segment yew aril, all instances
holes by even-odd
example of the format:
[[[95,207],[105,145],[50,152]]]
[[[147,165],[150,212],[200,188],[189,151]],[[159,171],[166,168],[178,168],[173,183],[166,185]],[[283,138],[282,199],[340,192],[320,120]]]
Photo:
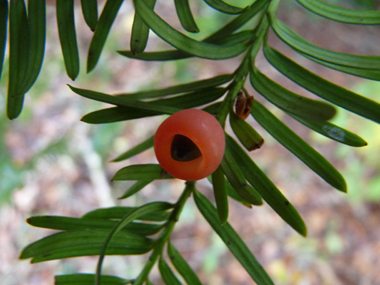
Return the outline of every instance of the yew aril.
[[[165,171],[177,178],[189,181],[193,181],[205,178],[211,174],[217,169],[221,162],[225,151],[225,138],[223,129],[218,121],[210,114],[204,111],[197,109],[187,109],[178,112],[167,118],[158,128],[154,140],[154,150],[158,161]]]

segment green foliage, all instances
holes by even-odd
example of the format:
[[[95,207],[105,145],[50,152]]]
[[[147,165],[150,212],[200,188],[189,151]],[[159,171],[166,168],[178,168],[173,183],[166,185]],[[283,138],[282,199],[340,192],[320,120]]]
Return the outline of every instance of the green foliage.
[[[247,79],[255,90],[268,101],[312,130],[341,143],[355,147],[368,145],[361,137],[329,121],[336,115],[336,105],[380,124],[380,104],[319,77],[271,47],[267,37],[270,29],[287,45],[297,53],[325,67],[372,80],[380,81],[380,56],[368,56],[342,53],[321,48],[305,40],[277,18],[278,0],[256,0],[246,7],[236,7],[219,0],[204,0],[212,9],[227,15],[232,19],[204,39],[198,40],[174,28],[154,11],[156,0],[134,0],[135,14],[131,34],[130,50],[118,51],[120,55],[137,60],[156,61],[168,61],[196,57],[212,60],[223,60],[243,55],[237,69],[225,74],[161,89],[111,95],[101,92],[68,86],[74,93],[89,99],[110,104],[111,108],[97,110],[83,116],[82,121],[91,124],[104,124],[161,115],[169,115],[186,108],[202,108],[215,116],[223,127],[228,117],[234,133],[247,150],[259,149],[263,142],[261,135],[235,113],[233,107],[237,96],[244,89]],[[248,207],[261,205],[265,201],[286,223],[303,236],[307,235],[306,226],[297,210],[233,138],[226,134],[227,147],[221,165],[211,176],[216,204],[216,209],[209,200],[196,189],[196,182],[186,182],[185,189],[176,203],[154,202],[137,207],[118,207],[96,210],[78,218],[51,216],[32,217],[27,221],[31,225],[60,231],[25,247],[20,256],[21,260],[31,258],[33,263],[79,256],[100,255],[96,274],[73,274],[56,276],[56,284],[150,284],[149,275],[156,262],[163,280],[168,284],[180,284],[179,276],[189,284],[201,284],[200,280],[169,239],[191,193],[199,210],[227,247],[257,284],[274,284],[240,237],[228,222],[228,195]],[[29,0],[27,6],[24,0],[0,1],[0,75],[2,68],[7,36],[7,25],[9,25],[9,60],[7,110],[8,118],[13,119],[20,115],[25,95],[37,79],[44,57],[46,27],[45,0]],[[328,183],[339,191],[347,192],[345,179],[326,159],[298,136],[257,100],[249,107],[252,116],[264,129]],[[98,18],[97,0],[81,0],[83,16],[93,35],[87,54],[87,73],[96,67],[109,33],[123,1],[107,0]],[[73,81],[79,73],[79,57],[74,19],[74,1],[56,0],[59,37],[66,71]],[[346,9],[320,1],[296,0],[313,13],[331,20],[353,25],[380,25],[380,11]],[[113,181],[136,181],[119,199],[131,197],[156,179],[174,179],[157,164],[128,165],[115,173]],[[102,274],[102,264],[106,255],[138,255],[151,253],[140,274],[132,281]],[[329,102],[314,100],[298,95],[270,79],[259,70],[255,63],[260,48],[271,65],[297,84]],[[190,8],[188,1],[175,1],[173,7],[185,31],[199,33],[197,21]],[[166,51],[145,52],[151,31],[174,48]],[[153,136],[115,158],[115,162],[133,157],[153,146]],[[170,266],[164,253],[165,246],[174,269]],[[378,191],[370,196],[378,199]]]
[[[107,38],[109,32],[116,16],[121,5],[123,1],[121,0],[117,0],[113,1],[107,1],[99,18],[97,25],[96,25],[94,34],[89,48],[87,62],[87,72],[90,72],[96,65],[98,61]]]
[[[56,276],[55,280],[55,284],[58,285],[90,285],[94,284],[95,276],[96,275],[90,274],[72,274],[70,275],[60,275]],[[132,284],[132,281],[123,279],[113,276],[102,275],[102,283],[99,284],[112,285],[119,285]]]
[[[25,71],[27,67],[28,57],[28,51],[23,47],[29,42],[28,27],[28,22],[25,5],[24,1],[11,1],[9,12],[9,39],[11,48],[9,54],[9,76],[7,110],[8,117],[12,119],[18,116],[21,111],[24,99],[24,94],[19,91],[20,87],[25,77]]]
[[[209,200],[199,192],[195,190],[194,197],[195,202],[198,208],[204,217],[214,230],[220,237],[229,249],[243,266],[251,276],[253,280],[255,280],[257,284],[274,284],[270,278],[265,271],[252,254],[240,237],[228,223],[221,225],[216,213],[216,210]]]
[[[212,181],[215,200],[217,206],[220,224],[224,224],[227,221],[228,217],[228,196],[227,191],[226,182],[222,168],[219,166],[217,170],[212,174]]]
[[[251,112],[254,118],[277,140],[284,146],[301,160],[315,172],[323,178],[324,180],[337,189],[346,193],[346,184],[344,179],[338,171],[322,156],[284,124],[266,109],[263,105],[258,102],[256,102]]]
[[[86,0],[81,0],[81,3],[83,15],[86,22],[89,28],[93,31],[96,29],[98,18],[98,5],[97,0],[90,0],[84,1]]]
[[[306,8],[315,13],[326,18],[345,23],[351,24],[372,25],[376,25],[380,24],[380,11],[371,11],[349,9],[345,9],[323,2],[319,0],[314,1],[308,0],[296,0]]]
[[[195,285],[202,284],[199,279],[198,277],[178,251],[171,242],[168,243],[167,252],[168,254],[172,263],[187,283],[188,284],[193,284]]]

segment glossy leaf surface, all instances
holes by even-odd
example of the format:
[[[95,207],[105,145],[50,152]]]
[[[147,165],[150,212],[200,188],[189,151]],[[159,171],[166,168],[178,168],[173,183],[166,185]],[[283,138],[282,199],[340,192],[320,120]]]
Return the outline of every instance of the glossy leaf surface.
[[[81,3],[83,15],[86,22],[89,28],[93,31],[95,31],[97,25],[98,17],[98,5],[97,0],[81,0]]]
[[[244,120],[239,117],[234,113],[231,112],[229,117],[230,119],[230,124],[233,131],[239,140],[248,151],[252,151],[261,148],[264,142],[264,140],[258,132],[248,123]]]
[[[167,247],[167,252],[170,259],[172,263],[177,270],[181,275],[188,285],[189,284],[196,285],[200,285],[202,284],[199,279],[197,275],[192,269],[186,261],[181,255],[171,242],[169,240]]]
[[[65,231],[74,230],[101,229],[107,229],[112,230],[117,223],[117,221],[109,219],[109,220],[92,219],[78,218],[58,216],[35,216],[26,220],[32,226]],[[131,223],[122,230],[141,235],[152,235],[158,232],[162,228],[162,224],[147,223],[142,223],[140,222],[136,223]]]
[[[371,69],[380,70],[380,56],[368,56],[349,54],[342,53],[333,51],[318,47],[312,44],[301,37],[291,30],[289,27],[279,20],[271,13],[271,26],[272,28],[278,36],[280,38],[289,45],[297,51],[326,62],[349,67],[360,69]]]
[[[365,10],[349,9],[337,6],[318,0],[297,0],[299,3],[312,12],[332,20],[336,21],[350,24],[365,25],[380,25],[380,11],[372,10]]]
[[[341,87],[309,71],[270,47],[265,45],[264,48],[264,54],[267,59],[273,66],[290,79],[306,89],[320,97],[348,110],[378,123],[380,123],[380,104]]]
[[[108,232],[108,235],[104,242],[103,242],[101,250],[99,254],[99,258],[96,271],[96,279],[95,284],[100,284],[102,266],[104,258],[108,251],[109,246],[112,244],[117,236],[120,235],[122,229],[134,220],[139,218],[145,215],[157,212],[168,210],[175,206],[171,204],[166,202],[151,202],[136,208],[132,211],[127,214],[122,218],[114,229],[110,232]]]
[[[9,77],[7,103],[7,115],[9,119],[14,119],[19,115],[22,109],[24,98],[24,93],[20,92],[20,86],[24,80],[27,67],[28,57],[28,49],[24,46],[28,47],[29,41],[28,23],[25,4],[23,0],[10,1],[9,16],[9,39],[11,48],[9,54]]]
[[[116,158],[111,161],[114,162],[118,162],[132,157],[150,148],[151,147],[153,147],[153,144],[154,136],[151,136],[151,137],[126,152],[122,154]]]
[[[141,164],[139,165],[131,165],[123,168],[116,172],[113,178],[114,181],[137,180],[163,179],[174,178],[166,172],[159,164]]]
[[[212,174],[212,180],[214,195],[216,203],[219,218],[221,226],[223,224],[227,221],[228,217],[228,208],[227,189],[223,171],[221,167],[219,166],[217,170]]]
[[[250,81],[252,86],[269,101],[284,111],[285,111],[299,117],[314,120],[322,120],[326,121],[334,117],[336,113],[335,107],[327,103],[307,98],[296,94],[284,88],[261,73],[258,69],[255,68],[250,74]]]
[[[224,157],[221,164],[222,169],[231,185],[235,190],[241,198],[247,202],[254,205],[262,205],[262,200],[260,194],[253,188],[247,184],[246,179],[240,167],[240,166],[234,158],[231,153],[231,149],[227,146]]]
[[[102,12],[99,18],[93,38],[92,38],[88,53],[87,64],[87,72],[90,72],[96,65],[98,61],[107,38],[109,32],[117,14],[120,7],[124,0],[113,0],[111,1],[106,1]]]
[[[223,225],[219,225],[219,220],[217,212],[215,208],[211,203],[204,195],[197,191],[194,191],[194,199],[197,206],[200,211],[204,217],[214,230],[220,237],[232,253],[243,266],[255,282],[259,285],[263,284],[267,285],[270,284],[274,284],[263,268],[258,262],[249,249],[240,237],[230,225],[228,222]]]
[[[177,13],[179,19],[183,28],[189,32],[195,33],[199,33],[199,29],[197,26],[191,11],[189,4],[189,0],[174,0],[175,6]]]
[[[95,274],[71,274],[69,275],[59,275],[55,276],[55,285],[93,285],[95,280]],[[119,277],[107,275],[102,275],[102,280],[101,285],[120,285],[131,284],[128,280],[119,278]]]
[[[112,96],[104,93],[88,90],[76,88],[69,85],[70,89],[77,94],[87,98],[101,102],[107,103],[119,106],[127,107],[131,107],[133,109],[138,109],[150,111],[157,112],[157,114],[172,114],[181,110],[181,109],[173,107],[161,105],[154,104],[152,103],[133,100],[128,100],[130,99],[120,96]]]
[[[253,30],[243,30],[226,36],[219,39],[213,40],[212,43],[217,44],[235,44],[248,41],[251,40],[252,42],[255,38],[255,31]]]
[[[163,280],[165,283],[166,284],[180,285],[181,284],[171,269],[166,262],[161,256],[159,259],[158,264],[158,268]]]
[[[259,1],[254,1],[254,3],[244,10],[244,12],[239,15],[229,22],[224,26],[215,32],[204,40],[206,42],[212,42],[216,40],[220,40],[220,39],[230,35],[234,32],[240,28],[255,16],[259,13],[264,10],[268,4],[269,1],[265,0],[257,0]]]
[[[305,224],[299,214],[293,206],[283,194],[278,189],[259,167],[257,166],[247,154],[231,137],[227,136],[226,138],[227,146],[230,148],[235,160],[239,161],[239,164],[246,178],[253,187],[259,192],[262,197],[273,209],[278,215],[294,229],[303,236],[307,236],[307,230]]]
[[[116,219],[120,220],[125,216],[138,208],[139,207],[127,207],[117,206],[115,207],[99,209],[89,212],[81,218],[88,219],[102,219],[100,220],[109,219]],[[149,213],[141,216],[137,218],[137,220],[159,222],[166,221],[171,214],[165,210],[157,211],[153,214]]]
[[[241,14],[211,35],[205,38],[202,42],[208,43],[219,42],[224,38],[229,37],[232,33],[238,29],[260,12],[267,6],[268,2],[267,0],[257,0],[248,8]],[[149,52],[144,53],[134,56],[131,51],[119,51],[119,53],[125,56],[137,59],[151,61],[156,61],[175,60],[187,58],[194,56],[190,53],[187,53],[183,51],[179,50],[169,50],[171,51]]]
[[[91,124],[101,124],[117,122],[121,121],[132,120],[145,117],[149,117],[153,116],[162,115],[162,113],[147,110],[143,110],[135,108],[115,107],[98,110],[87,114],[82,117],[80,121]]]
[[[92,255],[98,255],[106,238],[109,234],[110,230],[96,229],[89,230],[76,230],[61,232],[51,235],[31,244],[24,249],[19,257],[22,259],[32,258],[32,263],[42,262],[43,261],[73,257]],[[138,235],[123,231],[113,238],[108,248],[107,255],[116,255],[142,254],[151,250],[152,246],[152,240]]]
[[[207,89],[221,85],[226,83],[232,80],[233,76],[232,74],[223,74],[225,75],[220,75],[212,78],[201,80],[193,82],[181,84],[160,89],[144,91],[133,93],[120,93],[116,95],[127,97],[136,100],[147,99],[151,99],[165,96],[178,94],[182,93],[199,91],[203,89]]]
[[[324,61],[316,58],[304,53],[300,52],[299,53],[301,54],[305,57],[317,63],[329,68],[342,72],[360,77],[368,79],[380,81],[380,70],[375,67],[372,69],[365,69],[348,66],[339,65],[334,63]]]
[[[239,14],[243,12],[245,8],[242,8],[231,5],[221,0],[204,0],[208,5],[217,10],[224,13],[231,14]]]
[[[344,144],[355,147],[362,147],[368,144],[362,138],[355,134],[336,125],[328,122],[316,120],[307,120],[293,116],[297,120],[306,126],[315,131],[327,137]]]
[[[79,73],[79,55],[77,43],[75,26],[74,11],[74,0],[57,0],[56,4],[57,6],[56,8],[58,28],[60,42],[65,65],[67,74],[74,81]]]
[[[155,100],[150,102],[150,104],[154,104],[158,106],[167,106],[181,108],[185,109],[197,107],[211,102],[221,97],[226,91],[222,88],[212,88],[193,92],[173,97]],[[163,114],[158,112],[153,111],[129,108],[119,107],[114,107],[95,111],[86,115],[82,119],[82,121],[93,124],[108,123],[126,120],[130,120],[139,118],[159,115]]]
[[[249,208],[252,208],[252,205],[246,201],[239,195],[226,178],[225,177],[226,182],[225,182],[226,184],[228,196],[245,206]]]
[[[232,45],[215,45],[203,42],[199,42],[180,33],[174,29],[163,20],[146,5],[143,0],[135,0],[134,2],[138,12],[146,24],[161,38],[180,50],[202,58],[213,59],[225,59],[234,57],[240,54],[246,50],[247,45],[243,43]]]
[[[127,50],[119,50],[118,53],[126,57],[136,59],[147,61],[164,61],[175,60],[184,59],[194,56],[192,55],[179,50],[157,51],[158,52],[144,52],[139,54],[135,54],[131,51]]]
[[[132,54],[138,54],[143,52],[144,51],[148,41],[149,32],[149,28],[143,21],[137,12],[135,11],[134,19],[132,27],[131,36],[130,46]],[[146,2],[147,6],[153,10],[154,6],[155,6],[156,0],[149,0],[147,1]]]
[[[322,178],[332,186],[341,191],[346,192],[347,188],[346,182],[340,173],[321,155],[316,151],[271,113],[259,102],[255,102],[255,104],[251,110],[251,114],[258,122],[261,125],[277,140],[284,146],[301,160]]]
[[[141,190],[146,186],[155,180],[151,179],[149,180],[140,180],[135,183],[120,197],[117,199],[124,199],[129,197],[133,195]]]
[[[46,10],[45,12],[46,5],[45,0],[29,0],[28,5],[28,24],[30,37],[29,39],[28,60],[27,67],[21,90],[18,92],[22,93],[26,93],[31,87],[37,78],[41,68],[44,56],[45,47],[46,25]]]

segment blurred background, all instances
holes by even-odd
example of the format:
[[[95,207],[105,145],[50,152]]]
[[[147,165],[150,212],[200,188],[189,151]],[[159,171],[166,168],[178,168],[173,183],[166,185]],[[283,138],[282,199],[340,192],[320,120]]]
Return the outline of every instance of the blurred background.
[[[129,50],[129,39],[133,16],[131,1],[125,1],[114,24],[97,67],[89,74],[85,73],[85,59],[92,34],[83,21],[80,6],[76,12],[77,35],[81,58],[81,73],[74,83],[65,74],[57,32],[54,6],[47,9],[47,42],[44,63],[38,80],[26,96],[23,112],[17,120],[9,121],[5,113],[8,68],[6,62],[0,84],[0,242],[0,269],[1,283],[6,285],[33,284],[54,284],[54,275],[95,271],[97,257],[76,258],[30,265],[28,260],[19,261],[18,257],[23,247],[53,232],[29,226],[24,220],[33,215],[60,215],[78,217],[93,209],[118,205],[134,206],[153,201],[176,201],[184,187],[183,181],[158,181],[148,186],[136,195],[125,200],[116,200],[130,187],[128,182],[111,183],[112,176],[119,168],[132,164],[156,162],[152,149],[123,162],[111,163],[112,159],[152,135],[164,116],[134,121],[100,125],[89,125],[80,121],[82,116],[107,105],[82,98],[70,91],[66,84],[111,94],[164,87],[233,72],[239,63],[239,58],[219,62],[195,59],[163,63],[133,60],[122,57],[115,50]],[[265,139],[264,147],[251,153],[252,157],[299,211],[308,227],[308,238],[301,237],[282,221],[267,204],[249,209],[231,200],[229,221],[277,284],[361,284],[365,285],[380,284],[380,126],[340,109],[333,122],[361,136],[368,142],[368,146],[355,149],[327,139],[310,131],[271,105],[265,104],[284,122],[322,154],[343,174],[349,186],[347,195],[333,189],[272,138],[250,117],[249,121]],[[190,198],[172,237],[172,241],[198,274],[204,284],[254,284],[248,274],[230,253],[198,212]],[[380,27],[357,27],[333,22],[309,13],[295,2],[282,0],[278,16],[295,31],[309,41],[322,47],[346,53],[380,55]],[[380,83],[361,79],[322,67],[293,52],[271,33],[269,40],[270,44],[319,75],[369,98],[380,101]],[[215,31],[231,17],[214,11],[201,1],[195,1],[191,6],[201,33],[193,36],[198,39]],[[106,257],[103,273],[133,279],[139,272],[148,256],[132,257]],[[314,97],[309,93],[288,80],[271,67],[260,54],[255,64],[268,76],[296,93]],[[158,1],[156,11],[173,26],[180,29],[180,25],[175,16],[173,2]],[[367,9],[379,9],[379,1],[337,1],[327,1],[347,7]],[[168,49],[170,47],[151,33],[148,50]],[[199,190],[212,199],[212,191],[208,181],[200,181],[197,185]],[[162,284],[156,268],[151,275],[153,284]],[[266,103],[247,83],[247,87],[256,100]],[[240,6],[249,5],[251,1],[230,2]]]

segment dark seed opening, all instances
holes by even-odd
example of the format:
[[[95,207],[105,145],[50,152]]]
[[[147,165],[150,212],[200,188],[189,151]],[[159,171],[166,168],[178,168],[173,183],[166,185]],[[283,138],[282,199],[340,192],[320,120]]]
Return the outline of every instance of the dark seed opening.
[[[171,149],[171,155],[174,160],[184,162],[194,160],[198,158],[202,155],[199,149],[194,142],[187,137],[182,135],[175,135],[172,142]]]

